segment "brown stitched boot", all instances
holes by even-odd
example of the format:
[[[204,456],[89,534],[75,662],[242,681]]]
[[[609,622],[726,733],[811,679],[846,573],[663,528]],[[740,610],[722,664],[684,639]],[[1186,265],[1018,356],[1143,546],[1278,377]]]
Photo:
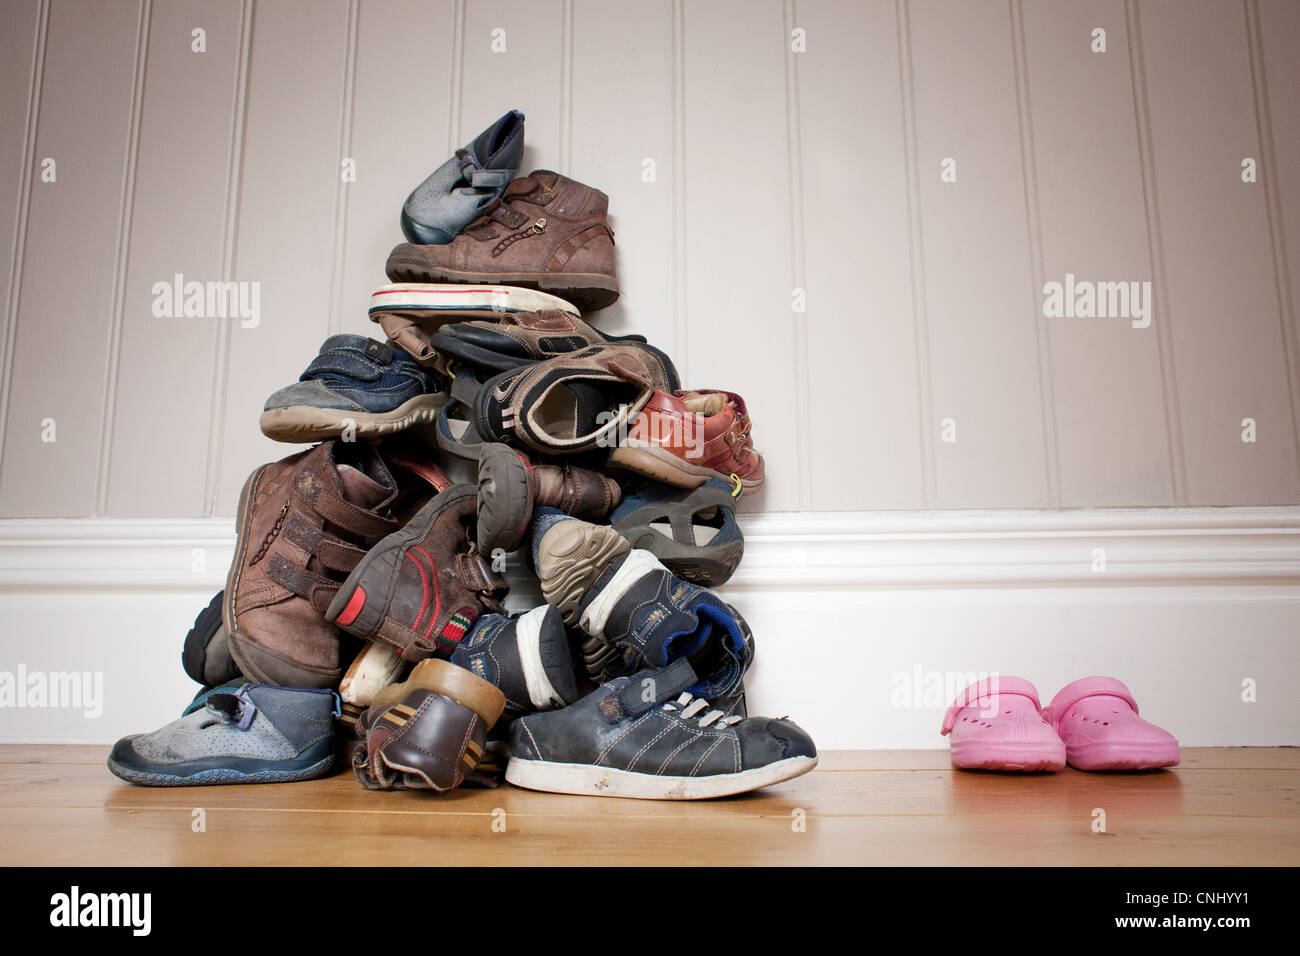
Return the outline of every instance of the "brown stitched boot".
[[[548,291],[565,298],[584,313],[608,307],[618,299],[613,233],[607,223],[608,197],[602,192],[548,170],[539,170],[511,181],[502,199],[447,245],[400,244],[393,249],[386,263],[387,276],[396,282],[497,283]]]
[[[306,452],[257,468],[246,482],[238,504],[236,552],[227,580],[222,612],[232,655],[241,672],[251,680],[290,687],[334,687],[341,677],[339,631],[323,616],[340,583],[376,540],[396,529],[397,521],[388,513],[398,496],[397,482],[369,441],[328,441]]]
[[[490,555],[497,547],[508,552],[520,547],[535,507],[554,507],[585,521],[599,522],[621,502],[622,492],[616,481],[597,472],[565,463],[560,465],[534,464],[523,454],[502,443],[496,442],[485,445],[479,461],[477,539],[479,552]]]
[[[325,617],[352,635],[387,645],[412,662],[435,656],[448,657],[483,611],[502,613],[507,582],[476,549],[474,530],[477,496],[473,485],[461,484],[439,493],[402,528],[385,537],[358,563],[328,607]]]

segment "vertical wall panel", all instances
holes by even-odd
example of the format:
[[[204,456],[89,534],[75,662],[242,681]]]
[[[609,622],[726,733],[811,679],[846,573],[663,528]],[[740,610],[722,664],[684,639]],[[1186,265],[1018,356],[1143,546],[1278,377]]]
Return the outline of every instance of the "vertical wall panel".
[[[1037,210],[1041,244],[1041,275],[1035,276],[1037,316],[1049,344],[1062,506],[1174,505],[1172,468],[1157,333],[1168,319],[1162,308],[1149,309],[1151,325],[1136,329],[1129,318],[1044,317],[1041,310],[1043,282],[1066,283],[1067,272],[1086,282],[1150,282],[1151,277],[1123,0],[1081,5],[1064,0],[1022,3],[1025,59],[1036,187],[1030,198]],[[1092,28],[1106,29],[1106,52],[1092,52]]]
[[[1036,324],[1026,222],[1026,204],[1008,4],[985,0],[920,0],[909,5],[933,398],[931,430],[924,438],[933,443],[940,507],[1034,507],[1050,504]],[[950,158],[956,161],[957,182],[941,182],[941,163]],[[956,442],[941,442],[940,423],[954,419]]]
[[[1300,502],[1300,484],[1264,185],[1241,181],[1243,158],[1260,158],[1243,6],[1216,2],[1148,2],[1139,5],[1141,33],[1169,301],[1155,304],[1171,321],[1187,473],[1187,505]],[[1257,422],[1257,442],[1240,440],[1245,417]]]
[[[1288,324],[1284,330],[1290,338],[1292,404],[1293,412],[1300,404],[1300,286],[1300,5],[1289,0],[1258,0],[1257,43],[1262,63],[1256,65],[1256,75],[1262,73],[1267,96],[1267,112],[1263,118],[1272,137],[1272,153],[1263,160],[1269,165],[1264,174],[1271,176],[1275,195],[1273,232],[1279,244],[1275,251],[1275,260],[1283,306],[1282,321]]]
[[[138,4],[59,0],[51,5],[27,231],[13,358],[0,480],[0,514],[49,517],[90,515],[95,510],[105,383],[126,177],[140,12]],[[57,181],[41,182],[41,161],[48,157],[56,162]],[[43,420],[53,419],[55,442],[42,441]]]
[[[519,109],[526,117],[526,143],[521,175],[540,167],[560,171],[562,110],[561,95],[565,22],[561,0],[476,0],[466,3],[458,127],[453,148],[462,145],[510,108]],[[504,30],[505,52],[493,52],[493,30]]]
[[[349,154],[357,161],[357,180],[343,187],[347,218],[342,220],[342,295],[338,307],[340,329],[383,339],[383,331],[368,319],[369,296],[375,287],[388,281],[383,270],[390,249],[404,240],[399,223],[400,207],[411,190],[464,143],[449,143],[449,114],[454,64],[453,0],[361,0],[359,14]]]
[[[11,297],[21,273],[21,263],[15,261],[22,224],[21,220],[27,189],[36,178],[26,163],[29,129],[34,129],[35,116],[31,109],[40,41],[41,0],[24,0],[0,6],[0,63],[6,65],[5,82],[0,84],[0,395],[4,390],[8,364],[5,360],[10,339]]]
[[[254,21],[233,280],[260,283],[260,324],[244,329],[237,320],[224,324],[229,340],[219,478],[214,506],[218,514],[234,514],[241,485],[256,465],[283,457],[301,447],[271,441],[260,434],[258,420],[266,397],[277,388],[296,380],[328,332],[336,204],[340,171],[339,144],[347,31],[347,4],[342,0],[322,4],[303,0],[257,4]]]
[[[795,26],[806,30],[808,51],[792,57],[797,71],[806,276],[808,359],[812,410],[838,409],[838,414],[810,413],[803,424],[810,431],[812,506],[817,511],[924,507],[916,336],[908,237],[910,229],[906,178],[896,16],[893,0],[880,0],[847,6],[834,0],[799,0]]]
[[[792,272],[784,60],[787,41],[780,2],[727,2],[685,5],[685,164],[679,183],[686,193],[685,222],[687,237],[685,386],[696,388],[719,388],[737,392],[746,399],[754,422],[753,440],[767,460],[766,485],[742,502],[746,510],[795,510],[799,500],[796,428],[804,427],[794,400],[794,315],[791,308]]]
[[[610,225],[614,229],[621,295],[616,305],[589,316],[603,331],[613,334],[642,333],[654,345],[674,353],[673,250],[673,196],[680,183],[673,165],[673,56],[672,5],[670,0],[658,0],[625,7],[594,0],[576,0],[573,4],[571,154],[569,175],[606,192],[610,198]],[[654,162],[654,182],[642,181],[643,161]]]
[[[213,382],[213,354],[228,318],[154,316],[154,283],[173,284],[175,273],[202,283],[221,279],[228,178],[242,14],[241,4],[186,0],[153,5],[149,34],[148,79],[142,107],[113,420],[107,505],[110,516],[197,516],[205,512],[204,490]],[[206,53],[192,52],[193,29],[205,29]],[[158,454],[161,441],[166,442],[167,454]]]

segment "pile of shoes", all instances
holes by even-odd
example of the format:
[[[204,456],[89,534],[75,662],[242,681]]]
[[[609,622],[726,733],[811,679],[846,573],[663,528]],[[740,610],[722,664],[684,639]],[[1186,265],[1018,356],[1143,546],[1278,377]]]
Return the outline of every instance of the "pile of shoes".
[[[202,688],[179,719],[150,734],[124,737],[109,755],[109,770],[132,783],[159,786],[304,780],[326,773],[339,753],[365,788],[447,790],[465,783],[495,787],[501,779],[539,791],[689,800],[737,793],[797,777],[818,762],[812,739],[791,721],[747,716],[742,683],[756,648],[744,617],[712,590],[734,573],[745,547],[734,509],[738,498],[761,487],[765,471],[743,398],[721,389],[684,390],[671,358],[638,335],[608,336],[583,319],[618,299],[607,195],[550,170],[515,175],[523,153],[524,116],[512,110],[414,189],[401,210],[403,242],[387,258],[388,283],[373,292],[369,313],[387,341],[346,334],[329,336],[297,381],[269,397],[259,424],[269,438],[315,446],[253,470],[237,502],[235,555],[225,585],[185,638],[182,664]],[[507,561],[529,564],[546,604],[512,617],[505,608]]]

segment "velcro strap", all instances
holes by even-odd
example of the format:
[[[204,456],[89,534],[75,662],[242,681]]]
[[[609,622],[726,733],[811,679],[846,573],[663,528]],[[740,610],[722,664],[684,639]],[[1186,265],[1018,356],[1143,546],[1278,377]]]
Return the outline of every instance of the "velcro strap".
[[[364,537],[381,537],[397,529],[397,522],[393,519],[377,515],[350,503],[331,490],[323,487],[318,482],[311,482],[306,490],[301,482],[297,488],[299,495],[308,500],[313,511],[331,523],[349,532]]]
[[[311,361],[300,377],[301,382],[327,374],[337,375],[361,381],[371,382],[379,380],[383,372],[374,362],[369,360],[360,353],[350,350],[332,351],[318,355]],[[381,346],[387,353],[388,357],[381,360],[377,355],[374,360],[385,364],[392,359],[392,351],[385,346]]]
[[[474,188],[500,188],[508,185],[512,178],[512,174],[508,170],[486,169],[476,169],[468,174],[467,179]]]
[[[687,658],[683,657],[663,669],[656,671],[643,671],[633,675],[630,681],[618,694],[619,707],[625,715],[635,716],[644,712],[654,706],[675,698],[696,684],[699,679]]]
[[[469,589],[483,593],[494,594],[505,592],[508,586],[504,576],[493,570],[490,564],[477,552],[455,554],[454,560],[459,577]]]
[[[323,612],[327,609],[330,600],[338,590],[340,585],[336,582],[295,565],[279,553],[273,553],[268,561],[266,574],[269,578],[297,595],[310,601],[314,607]]]
[[[362,549],[330,536],[324,536],[320,541],[314,554],[323,566],[331,570],[349,573],[354,569],[367,552]]]

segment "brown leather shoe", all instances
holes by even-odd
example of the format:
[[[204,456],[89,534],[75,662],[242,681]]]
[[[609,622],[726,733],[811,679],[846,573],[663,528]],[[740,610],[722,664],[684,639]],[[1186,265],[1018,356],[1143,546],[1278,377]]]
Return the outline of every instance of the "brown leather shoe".
[[[471,484],[455,485],[437,495],[406,524],[375,545],[356,565],[327,608],[325,618],[357,637],[388,645],[408,660],[419,661],[436,655],[447,657],[483,611],[502,613],[506,581],[476,549],[474,528],[477,504],[476,488]]]
[[[390,279],[403,282],[497,283],[543,290],[563,297],[585,313],[610,306],[618,299],[613,233],[607,223],[608,197],[602,192],[548,170],[539,170],[511,182],[501,200],[447,245],[400,244],[391,251],[385,268]]]
[[[578,317],[560,310],[545,310],[533,312],[496,313],[444,326],[430,337],[430,345],[440,354],[493,373],[509,370],[596,345],[625,342],[640,343],[644,348],[657,352],[642,335],[610,336],[593,327]]]
[[[355,778],[367,789],[381,790],[410,789],[451,790],[479,770],[487,747],[487,734],[501,716],[506,702],[503,692],[470,671],[443,660],[427,660],[416,665],[407,681],[384,688],[356,723],[356,732],[363,740],[351,755]]]
[[[477,540],[480,553],[489,554],[498,547],[508,552],[519,548],[528,529],[534,507],[552,507],[585,521],[600,522],[622,499],[622,492],[616,481],[590,469],[573,466],[566,462],[557,465],[533,464],[525,454],[499,442],[486,443],[479,460]]]
[[[608,462],[676,487],[687,488],[698,487],[714,477],[728,481],[743,494],[753,493],[763,485],[765,470],[764,458],[755,450],[750,433],[752,425],[744,400],[738,394],[717,390],[695,390],[672,393],[657,391],[641,410],[620,445],[611,452]]]
[[[335,687],[341,676],[338,630],[323,617],[341,582],[376,540],[396,529],[397,521],[388,513],[400,494],[396,480],[369,441],[332,441],[254,470],[241,492],[236,523],[237,542],[222,609],[232,655],[241,672],[251,680],[290,687]]]

